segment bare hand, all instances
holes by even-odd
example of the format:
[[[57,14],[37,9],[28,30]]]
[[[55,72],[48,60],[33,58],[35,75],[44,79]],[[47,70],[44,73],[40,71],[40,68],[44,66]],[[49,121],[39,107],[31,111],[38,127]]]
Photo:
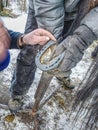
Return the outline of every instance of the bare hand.
[[[9,34],[7,30],[4,26],[2,21],[0,21],[0,62],[6,57],[6,53],[8,48],[9,48],[11,39],[10,38]]]
[[[32,45],[38,44],[43,45],[49,41],[50,40],[56,41],[55,37],[48,31],[41,28],[40,28],[38,29],[37,29],[27,34],[23,37],[23,42],[27,44]]]
[[[4,44],[5,48],[7,48],[8,49],[10,45],[10,40],[11,42],[10,36],[6,28],[5,27],[1,27],[0,30],[0,43]]]

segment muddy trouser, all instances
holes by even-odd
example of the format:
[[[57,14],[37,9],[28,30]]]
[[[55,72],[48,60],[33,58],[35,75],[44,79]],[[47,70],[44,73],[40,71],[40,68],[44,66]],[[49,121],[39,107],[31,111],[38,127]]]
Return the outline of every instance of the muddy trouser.
[[[34,48],[33,50],[32,46],[27,46],[23,48],[20,52],[17,58],[17,62],[15,71],[12,79],[10,91],[11,91],[11,95],[13,98],[17,98],[17,96],[21,96],[26,94],[28,91],[34,79],[35,74],[36,70],[35,59]]]

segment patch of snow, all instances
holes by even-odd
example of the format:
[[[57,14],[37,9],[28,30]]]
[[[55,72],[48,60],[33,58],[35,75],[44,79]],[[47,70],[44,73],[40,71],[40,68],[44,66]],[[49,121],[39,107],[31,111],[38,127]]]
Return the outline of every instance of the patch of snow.
[[[23,34],[25,27],[27,16],[27,14],[23,14],[17,17],[17,18],[3,17],[2,18],[4,22],[6,27],[9,29],[14,30],[12,31],[22,32]]]

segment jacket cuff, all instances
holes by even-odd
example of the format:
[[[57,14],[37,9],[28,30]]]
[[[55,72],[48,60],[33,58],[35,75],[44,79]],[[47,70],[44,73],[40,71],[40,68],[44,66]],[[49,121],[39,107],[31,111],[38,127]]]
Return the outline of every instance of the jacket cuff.
[[[95,36],[96,36],[96,40],[98,40],[98,7],[94,8],[82,19],[82,20],[80,24],[80,25],[84,25],[88,27],[89,29],[89,31],[90,29]]]

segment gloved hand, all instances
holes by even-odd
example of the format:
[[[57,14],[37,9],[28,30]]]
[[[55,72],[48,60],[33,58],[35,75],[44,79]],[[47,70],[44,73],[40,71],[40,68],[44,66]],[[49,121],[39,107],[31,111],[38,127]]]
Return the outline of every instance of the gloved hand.
[[[75,34],[74,36],[70,36],[66,38],[63,42],[58,45],[54,52],[53,57],[59,56],[61,53],[65,52],[64,57],[60,64],[59,63],[58,67],[52,70],[50,70],[47,72],[55,76],[56,77],[62,78],[65,77],[69,77],[69,76],[71,72],[71,68],[73,68],[76,64],[76,63],[79,59],[80,58],[81,60],[82,55],[79,51],[77,47],[75,46],[79,45],[79,40],[78,42],[77,37]]]
[[[65,53],[64,57],[62,61],[58,66],[58,67],[52,70],[50,70],[47,72],[53,75],[58,78],[60,78],[69,77],[71,72],[71,70],[81,59],[84,53],[83,52],[96,38],[95,36],[90,29],[83,25],[81,26],[76,30],[72,36],[68,36],[62,43],[58,45],[54,53],[53,57],[57,56],[63,52],[65,52]]]

